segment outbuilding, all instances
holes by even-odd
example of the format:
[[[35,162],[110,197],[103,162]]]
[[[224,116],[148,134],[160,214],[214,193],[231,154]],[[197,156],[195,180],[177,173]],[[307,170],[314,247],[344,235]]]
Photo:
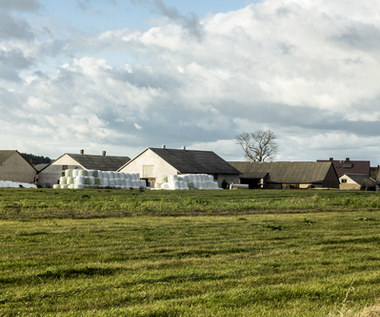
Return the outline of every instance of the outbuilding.
[[[129,173],[139,173],[141,178],[147,181],[148,186],[153,187],[158,187],[167,180],[168,175],[193,174],[205,174],[212,175],[217,182],[219,187],[227,187],[229,183],[239,183],[239,171],[215,153],[211,151],[193,150],[189,150],[185,148],[179,149],[168,149],[164,146],[161,148],[155,148],[149,147],[143,151],[119,169],[119,171]]]
[[[50,164],[39,171],[39,178],[38,185],[45,187],[52,187],[52,185],[57,184],[60,177],[64,175],[66,169],[78,169],[93,170],[112,171],[116,171],[127,162],[131,159],[126,156],[108,156],[104,150],[102,155],[93,155],[85,154],[82,149],[79,154],[67,153],[64,154]]]
[[[370,177],[366,174],[346,173],[339,178],[340,183],[339,188],[342,190],[376,190],[376,181]]]
[[[318,188],[339,188],[339,180],[333,165],[332,162],[228,162],[233,166],[240,171],[240,184],[248,184],[250,189],[258,188],[279,189],[295,189]]]
[[[0,150],[0,180],[17,182],[28,183],[34,183],[36,175],[36,169],[16,150]]]

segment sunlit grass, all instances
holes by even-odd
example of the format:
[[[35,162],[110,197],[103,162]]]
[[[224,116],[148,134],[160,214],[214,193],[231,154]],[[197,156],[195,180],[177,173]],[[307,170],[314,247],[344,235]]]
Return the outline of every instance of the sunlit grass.
[[[3,190],[0,228],[0,315],[9,316],[24,315],[39,316],[331,316],[366,317],[378,308],[380,289],[380,209],[373,206],[379,198],[378,193],[352,192],[278,191],[200,191],[176,192],[103,191]]]

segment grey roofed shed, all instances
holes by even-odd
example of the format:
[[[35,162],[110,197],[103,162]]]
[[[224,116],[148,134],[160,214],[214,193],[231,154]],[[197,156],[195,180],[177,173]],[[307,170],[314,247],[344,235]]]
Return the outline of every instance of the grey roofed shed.
[[[376,185],[376,181],[368,176],[367,174],[350,173],[346,173],[342,176],[346,175],[358,184],[364,186],[374,186]]]
[[[98,155],[76,154],[66,153],[52,163],[53,164],[59,163],[59,161],[62,157],[66,155],[73,159],[86,169],[93,170],[116,171],[122,166],[130,160],[130,158],[126,156],[120,156]]]
[[[232,166],[227,162],[212,151],[190,150],[158,148],[148,148],[159,156],[168,163],[178,170],[181,174],[188,173],[195,173],[218,174],[231,174],[236,175],[240,173],[236,168]]]
[[[335,188],[339,187],[339,181],[336,173],[334,167],[331,162],[228,162],[241,172],[240,178],[266,178],[266,183],[289,184],[311,184],[320,185],[324,187],[331,187]]]

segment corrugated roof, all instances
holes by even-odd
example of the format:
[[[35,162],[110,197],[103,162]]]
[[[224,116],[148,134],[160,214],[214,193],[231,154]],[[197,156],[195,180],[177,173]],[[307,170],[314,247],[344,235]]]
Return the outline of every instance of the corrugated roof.
[[[323,183],[324,180],[331,166],[331,162],[228,162],[241,172],[240,178],[263,178],[266,174],[268,180],[273,183],[303,184],[316,183]]]
[[[16,152],[18,151],[14,150],[0,150],[0,164],[1,164],[7,160],[10,156]]]
[[[69,154],[68,152],[67,156],[68,155],[80,164],[87,169],[95,170],[112,171],[116,171],[122,166],[130,160],[130,158],[125,156],[110,156],[106,155],[106,156],[101,155],[75,154]]]
[[[346,175],[358,184],[364,186],[374,186],[376,185],[376,181],[365,174],[347,173],[342,176]]]
[[[178,170],[181,174],[188,173],[193,173],[220,174],[239,174],[239,171],[232,166],[212,151],[188,150],[176,149],[148,148],[158,155],[164,160]]]

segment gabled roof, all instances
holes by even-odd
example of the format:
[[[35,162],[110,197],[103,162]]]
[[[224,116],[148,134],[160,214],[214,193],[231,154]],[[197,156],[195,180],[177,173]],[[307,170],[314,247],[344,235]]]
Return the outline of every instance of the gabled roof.
[[[376,185],[376,181],[365,174],[347,173],[341,177],[346,176],[350,178],[358,184],[364,186],[374,186]]]
[[[38,163],[40,164],[35,164],[34,167],[38,172],[40,172],[50,165],[52,163]]]
[[[346,160],[332,160],[334,159],[326,160],[317,160],[317,162],[332,162],[334,166],[337,173],[338,177],[340,177],[345,174],[349,173],[352,174],[365,174],[369,176],[370,172],[370,161],[367,161],[351,160],[347,157]]]
[[[228,162],[241,172],[241,178],[264,178],[264,177],[272,183],[286,183],[290,184],[295,183],[299,184],[318,183],[323,183],[323,182],[332,166],[331,162]]]
[[[180,149],[152,148],[149,147],[142,152],[121,168],[118,170],[120,170],[149,150],[153,152],[177,170],[181,174],[191,173],[192,174],[227,174],[238,175],[240,172],[223,159],[213,152],[208,151]]]
[[[219,174],[239,174],[240,172],[212,151],[191,150],[177,149],[155,148],[148,148],[152,151],[183,174],[186,173],[196,173]]]
[[[6,160],[14,154],[16,153],[29,165],[35,170],[34,166],[30,163],[16,150],[0,150],[0,164],[4,163]]]
[[[111,171],[116,171],[122,166],[130,160],[130,158],[126,156],[117,156],[99,155],[77,154],[73,154],[67,153],[63,155],[69,156],[81,165],[86,169],[94,170]]]
[[[12,155],[16,152],[18,151],[14,150],[0,150],[0,164],[2,164],[4,162]]]

